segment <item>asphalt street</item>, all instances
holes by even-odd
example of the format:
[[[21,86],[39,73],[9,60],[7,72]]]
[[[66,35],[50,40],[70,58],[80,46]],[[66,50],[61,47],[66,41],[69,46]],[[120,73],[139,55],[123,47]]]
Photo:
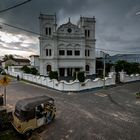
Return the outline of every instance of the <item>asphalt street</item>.
[[[110,88],[106,89],[101,89],[97,91],[90,91],[79,93],[66,93],[42,87],[21,81],[17,81],[13,79],[7,87],[7,104],[14,108],[16,101],[23,98],[45,95],[55,98],[56,107],[57,109],[56,118],[54,122],[37,130],[37,133],[41,136],[43,140],[140,140],[140,99],[136,99],[135,94],[136,92],[140,91],[140,82],[131,83]],[[1,87],[0,92],[3,92],[3,89]]]

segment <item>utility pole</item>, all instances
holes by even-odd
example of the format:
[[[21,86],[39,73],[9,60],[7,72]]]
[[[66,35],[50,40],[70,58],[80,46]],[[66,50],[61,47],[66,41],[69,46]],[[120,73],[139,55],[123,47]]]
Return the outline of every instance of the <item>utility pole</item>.
[[[103,88],[105,88],[105,77],[106,69],[105,71],[106,67],[106,63],[105,58],[106,60],[106,55],[103,51],[99,51],[103,54]]]
[[[105,88],[105,77],[106,69],[105,71],[106,67],[106,63],[105,58],[106,60],[105,56],[106,56],[104,52],[103,53],[103,60],[104,64],[103,73],[103,80],[104,78],[103,83],[103,88]]]
[[[6,86],[4,86],[4,104],[6,107]]]

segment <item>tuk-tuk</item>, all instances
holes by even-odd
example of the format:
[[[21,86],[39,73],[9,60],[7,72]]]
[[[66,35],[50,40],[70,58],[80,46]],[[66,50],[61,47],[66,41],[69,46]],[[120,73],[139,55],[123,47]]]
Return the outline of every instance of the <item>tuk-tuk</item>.
[[[16,103],[15,107],[15,111],[13,113],[13,119],[12,123],[15,129],[21,134],[27,135],[25,136],[31,135],[32,131],[37,128],[41,126],[49,123],[53,121],[55,117],[56,109],[54,103],[54,99],[47,96],[38,96],[40,97],[27,98],[20,100]]]

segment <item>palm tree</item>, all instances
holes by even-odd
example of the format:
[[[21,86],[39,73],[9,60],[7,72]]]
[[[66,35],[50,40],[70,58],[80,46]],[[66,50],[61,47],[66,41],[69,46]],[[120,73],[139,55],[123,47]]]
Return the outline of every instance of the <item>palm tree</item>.
[[[13,59],[13,55],[11,53],[9,56],[9,59]]]
[[[3,58],[4,61],[8,60],[8,55],[5,55]]]
[[[13,55],[11,54],[7,55],[5,55],[3,59],[5,61],[9,59],[13,59]]]

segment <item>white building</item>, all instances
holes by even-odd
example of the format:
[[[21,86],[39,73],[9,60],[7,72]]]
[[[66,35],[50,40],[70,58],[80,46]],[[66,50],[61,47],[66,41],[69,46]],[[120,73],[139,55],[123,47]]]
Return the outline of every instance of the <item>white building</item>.
[[[39,55],[31,55],[30,57],[30,61],[31,67],[35,67],[39,72]]]
[[[41,35],[39,39],[40,41],[40,74],[43,75],[48,75],[49,71],[58,71],[60,77],[61,76],[73,76],[74,71],[85,71],[86,75],[90,75],[95,74],[95,22],[95,18],[84,17],[80,17],[80,20],[79,20],[77,25],[72,24],[70,20],[65,24],[60,25],[62,26],[57,27],[57,22],[56,15],[48,15],[40,14],[40,33]]]
[[[4,68],[8,66],[26,66],[24,65],[30,66],[30,60],[25,58],[10,58],[6,60],[2,62],[1,61],[2,65],[3,69]]]

